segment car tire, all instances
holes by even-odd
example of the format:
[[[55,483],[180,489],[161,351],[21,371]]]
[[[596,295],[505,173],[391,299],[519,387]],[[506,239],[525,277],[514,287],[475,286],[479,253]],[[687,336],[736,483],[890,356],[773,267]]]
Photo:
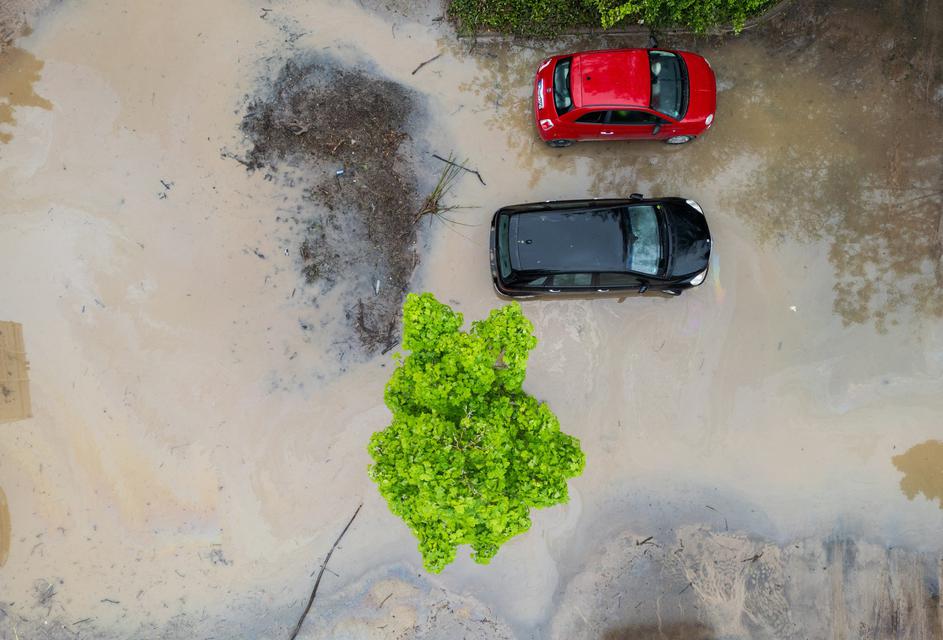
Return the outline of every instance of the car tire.
[[[689,142],[695,138],[693,136],[683,135],[676,136],[672,136],[666,139],[665,138],[665,143],[671,145],[678,145],[685,144]]]
[[[562,139],[556,139],[554,140],[547,141],[547,145],[554,148],[561,148],[570,146],[574,143],[572,140]]]

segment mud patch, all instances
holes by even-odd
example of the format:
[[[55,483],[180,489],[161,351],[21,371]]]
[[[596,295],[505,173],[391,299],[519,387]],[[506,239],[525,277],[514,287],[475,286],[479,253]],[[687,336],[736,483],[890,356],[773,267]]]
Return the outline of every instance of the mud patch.
[[[32,86],[39,80],[44,63],[27,51],[16,47],[0,48],[0,127],[11,127],[16,124],[13,111],[20,107],[36,107],[48,110],[52,109],[52,103],[37,94]],[[0,130],[0,144],[8,143],[12,138],[11,133]]]
[[[923,494],[926,499],[937,502],[943,510],[943,441],[931,440],[920,444],[916,445],[903,454],[893,457],[892,461],[896,468],[905,475],[900,483],[901,490],[912,501],[918,493]]]
[[[21,35],[27,35],[30,31],[30,26],[43,11],[52,4],[51,0],[4,0],[0,5],[0,53],[17,37]]]
[[[8,557],[11,540],[11,523],[8,505],[5,493],[0,487],[0,567],[4,566]]]
[[[460,638],[468,640],[510,640],[516,637],[510,627],[478,599],[443,588],[416,573],[408,565],[392,565],[375,570],[320,603],[320,609],[312,611],[305,629],[312,639],[347,637],[352,638],[385,638],[426,640]]]
[[[612,538],[585,567],[570,580],[560,600],[566,603],[554,620],[551,637],[656,638],[740,638],[767,639],[823,637],[870,638],[906,637],[926,640],[943,638],[939,621],[939,557],[840,538],[796,540],[783,544],[737,533],[687,525],[666,536],[651,538],[627,532]]]
[[[304,190],[303,201],[288,220],[295,228],[299,258],[298,266],[316,304],[330,294],[341,303],[350,330],[367,355],[391,348],[395,343],[401,300],[419,258],[415,250],[415,225],[419,208],[417,179],[411,167],[414,154],[409,133],[419,113],[419,97],[411,90],[359,68],[346,68],[326,56],[288,61],[269,90],[269,96],[252,101],[241,127],[253,145],[244,162],[250,171],[268,170],[268,177],[294,181],[299,169]]]
[[[0,322],[0,423],[16,421],[32,417],[28,378],[28,362],[26,358],[21,324],[12,322]]]

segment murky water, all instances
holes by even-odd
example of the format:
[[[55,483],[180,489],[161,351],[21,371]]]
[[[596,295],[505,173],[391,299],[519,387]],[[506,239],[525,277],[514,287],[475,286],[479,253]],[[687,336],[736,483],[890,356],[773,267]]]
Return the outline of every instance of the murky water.
[[[10,47],[0,51],[0,144],[8,143],[13,136],[8,130],[16,124],[15,111],[21,107],[34,107],[48,110],[53,107],[50,102],[36,93],[33,87],[38,80],[44,63],[27,51],[16,47]]]
[[[919,495],[931,502],[935,501],[943,510],[943,442],[936,440],[932,440],[911,447],[906,453],[896,456],[892,460],[896,468],[904,474],[899,487],[907,497],[912,500]]]
[[[925,449],[908,449],[939,438],[943,344],[938,302],[940,156],[938,75],[895,76],[920,66],[901,56],[904,21],[844,4],[837,22],[816,8],[801,50],[770,35],[689,44],[710,57],[721,83],[717,122],[705,138],[679,150],[653,144],[588,144],[553,151],[537,143],[527,111],[530,74],[547,49],[457,44],[436,17],[438,6],[371,12],[357,3],[287,2],[274,7],[211,0],[199,3],[164,0],[134,6],[103,3],[61,6],[16,45],[42,64],[30,88],[51,107],[22,105],[0,151],[0,316],[23,323],[31,362],[33,419],[1,427],[0,474],[14,528],[0,599],[8,603],[0,634],[46,620],[67,621],[71,632],[177,637],[273,637],[293,622],[319,560],[358,503],[366,504],[326,575],[310,634],[368,637],[449,629],[482,637],[562,637],[585,604],[601,630],[618,628],[592,594],[618,601],[620,566],[634,542],[599,556],[602,540],[634,532],[664,545],[734,548],[712,594],[669,579],[649,583],[666,593],[639,606],[639,629],[671,607],[705,606],[718,615],[696,620],[674,616],[679,629],[744,629],[744,606],[761,606],[769,625],[792,605],[801,616],[803,593],[855,594],[876,567],[911,567],[900,593],[915,594],[940,547],[943,518]],[[331,335],[307,329],[340,312],[343,301],[310,301],[299,273],[296,239],[281,218],[301,200],[302,186],[249,174],[229,156],[246,149],[238,130],[247,97],[293,53],[310,50],[369,67],[430,97],[428,148],[468,159],[488,185],[466,175],[452,197],[464,226],[434,223],[413,286],[450,301],[471,321],[497,305],[487,268],[487,222],[496,207],[518,201],[637,192],[695,197],[707,212],[717,247],[708,282],[676,301],[652,297],[524,303],[541,340],[531,359],[527,390],[548,402],[587,451],[587,472],[573,483],[570,505],[536,513],[533,530],[508,544],[488,568],[462,559],[438,578],[418,577],[415,544],[367,480],[365,442],[388,418],[381,395],[391,364],[383,357],[331,377]],[[773,604],[739,590],[757,572],[815,565],[830,568]],[[851,49],[844,24],[884,54],[854,63],[827,48]],[[670,575],[704,574],[703,554],[691,553]],[[846,542],[861,539],[860,563],[844,563]],[[939,47],[937,32],[916,30],[919,45]],[[57,595],[40,603],[34,587],[53,583]],[[417,169],[430,177],[441,167],[431,158]],[[741,562],[762,550],[773,563]],[[469,624],[493,620],[491,633]],[[880,78],[897,78],[890,92]]]

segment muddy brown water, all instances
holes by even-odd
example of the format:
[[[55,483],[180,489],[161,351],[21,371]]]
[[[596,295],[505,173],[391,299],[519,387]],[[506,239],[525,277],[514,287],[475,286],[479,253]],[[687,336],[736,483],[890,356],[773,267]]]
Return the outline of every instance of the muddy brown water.
[[[307,637],[618,637],[656,628],[738,637],[853,637],[864,627],[875,637],[939,638],[938,593],[943,516],[920,445],[940,437],[943,332],[938,309],[940,150],[940,72],[917,51],[939,51],[939,5],[927,2],[924,14],[897,3],[807,3],[767,29],[739,37],[683,43],[709,56],[721,82],[717,122],[705,138],[678,150],[654,144],[589,144],[553,151],[537,143],[527,113],[530,73],[551,45],[491,46],[454,41],[434,4],[375,13],[357,3],[287,2],[272,7],[230,2],[162,0],[130,7],[101,3],[67,4],[48,14],[16,46],[39,62],[29,88],[46,103],[15,106],[0,152],[0,316],[23,324],[31,363],[32,418],[1,428],[0,475],[12,521],[9,556],[0,571],[0,638],[42,628],[65,637],[281,637],[293,623],[320,559],[358,503],[366,503],[322,583]],[[230,158],[248,149],[239,128],[248,101],[287,60],[308,51],[328,51],[343,64],[364,66],[427,97],[430,109],[424,143],[444,156],[451,150],[481,172],[487,186],[466,175],[452,195],[459,223],[426,226],[412,289],[432,291],[474,320],[498,304],[487,270],[487,221],[498,206],[520,201],[633,193],[693,196],[706,210],[717,246],[706,285],[681,297],[523,303],[541,341],[531,357],[527,390],[548,402],[587,453],[587,471],[572,483],[570,504],[535,513],[532,530],[507,544],[488,568],[462,557],[438,578],[423,574],[409,531],[389,513],[366,476],[366,440],[389,419],[381,398],[391,361],[339,361],[334,341],[344,299],[314,297],[303,281],[296,230],[283,222],[303,201],[302,177],[269,181]],[[426,187],[440,167],[431,159],[415,168]],[[36,585],[55,585],[40,603]]]
[[[13,134],[3,130],[12,128],[16,123],[14,113],[16,109],[26,107],[40,108],[48,110],[53,107],[50,102],[36,93],[33,86],[40,78],[43,62],[27,51],[16,47],[8,47],[0,52],[0,87],[3,91],[0,95],[0,144],[9,142]]]
[[[901,489],[910,500],[914,499],[919,495],[928,500],[936,502],[943,510],[943,442],[936,440],[931,440],[911,447],[908,451],[893,458],[893,463],[904,475],[900,484]]]

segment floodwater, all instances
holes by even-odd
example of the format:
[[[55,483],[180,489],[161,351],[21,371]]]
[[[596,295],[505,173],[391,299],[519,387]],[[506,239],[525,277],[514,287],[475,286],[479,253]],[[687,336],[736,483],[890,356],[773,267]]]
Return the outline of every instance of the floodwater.
[[[904,475],[900,484],[901,489],[908,498],[912,500],[919,495],[928,500],[937,502],[943,510],[943,442],[936,440],[931,440],[914,446],[905,453],[893,458],[893,463]]]
[[[16,47],[10,47],[0,51],[0,100],[0,144],[9,142],[12,136],[7,130],[15,124],[14,111],[20,107],[34,107],[48,110],[53,107],[49,101],[36,94],[33,85],[39,78],[44,63],[27,51]]]
[[[542,44],[512,47],[455,41],[435,4],[372,11],[358,2],[284,2],[270,7],[244,2],[162,0],[128,7],[120,3],[66,4],[48,13],[16,45],[30,63],[30,103],[17,103],[0,133],[0,318],[23,324],[31,366],[32,419],[0,426],[0,480],[9,504],[9,556],[0,571],[0,637],[132,637],[283,637],[300,612],[321,558],[358,504],[365,505],[326,573],[303,637],[643,637],[652,630],[720,637],[853,637],[865,628],[878,637],[938,638],[942,510],[935,478],[943,401],[943,327],[939,297],[943,99],[939,63],[939,5],[804,2],[771,27],[720,40],[681,42],[709,56],[720,82],[718,114],[710,134],[686,147],[599,143],[552,151],[535,141],[528,110],[530,73],[549,51]],[[427,96],[430,122],[419,135],[431,151],[466,158],[488,185],[466,175],[452,195],[459,226],[433,221],[411,289],[431,291],[474,320],[498,304],[487,268],[488,220],[496,207],[520,201],[641,193],[693,197],[705,208],[716,245],[708,281],[683,297],[524,302],[540,341],[531,359],[526,389],[552,406],[565,430],[581,439],[588,462],[568,505],[536,512],[532,531],[509,542],[487,568],[462,557],[438,577],[424,574],[408,529],[388,512],[366,475],[366,439],[389,420],[381,395],[392,364],[386,357],[338,368],[330,332],[309,330],[342,312],[340,302],[313,301],[298,270],[297,242],[283,218],[303,201],[304,175],[272,181],[230,159],[247,149],[238,129],[247,102],[287,59],[314,51],[368,67]],[[644,45],[644,36],[554,46]],[[27,81],[0,71],[0,99]],[[429,182],[441,167],[431,158],[416,170]]]

